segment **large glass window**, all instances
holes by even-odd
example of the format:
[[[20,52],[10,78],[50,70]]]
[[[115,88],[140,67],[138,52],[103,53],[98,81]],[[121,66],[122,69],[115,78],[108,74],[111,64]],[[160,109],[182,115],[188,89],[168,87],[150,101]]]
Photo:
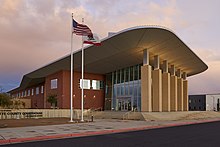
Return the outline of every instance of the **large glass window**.
[[[112,98],[112,108],[115,110],[122,110],[120,111],[128,110],[126,111],[132,110],[136,110],[140,111],[141,109],[141,85],[140,81],[141,77],[140,65],[137,65],[133,66],[118,70],[111,73],[113,79],[112,86],[112,92],[113,94],[111,98]],[[106,86],[108,86],[107,83]]]
[[[117,83],[120,83],[120,70],[118,70],[117,73]]]
[[[56,89],[58,85],[58,83],[57,85],[58,79],[52,79],[51,82],[51,89]]]
[[[99,90],[103,88],[103,81],[96,80],[92,80],[92,89],[97,90]]]
[[[134,80],[138,80],[139,75],[139,71],[138,66],[137,64],[135,67],[134,65]]]
[[[105,93],[105,97],[107,98],[111,98],[112,96],[112,74],[111,73],[106,75],[106,80]]]
[[[30,96],[30,88],[28,91],[28,95],[26,96]]]
[[[34,89],[32,88],[31,96],[32,95],[34,95]]]
[[[82,84],[82,79],[80,79],[80,88],[84,87],[82,88],[86,89],[90,89],[90,80],[86,79],[83,80],[83,87]]]
[[[117,75],[116,77],[116,72],[117,71],[113,72],[113,77],[114,81],[113,79],[115,85],[117,82],[117,77],[116,79]]]
[[[126,68],[125,71],[125,82],[128,82],[129,80],[129,68]]]
[[[121,72],[121,83],[124,83],[124,69],[122,69]]]
[[[36,95],[40,94],[39,93],[39,87],[36,87]]]
[[[26,97],[27,93],[26,89],[24,92],[24,97]]]
[[[44,93],[44,86],[41,86],[41,93]]]
[[[133,75],[134,75],[133,71],[133,67],[130,67],[130,81],[133,81],[133,77],[134,79]]]

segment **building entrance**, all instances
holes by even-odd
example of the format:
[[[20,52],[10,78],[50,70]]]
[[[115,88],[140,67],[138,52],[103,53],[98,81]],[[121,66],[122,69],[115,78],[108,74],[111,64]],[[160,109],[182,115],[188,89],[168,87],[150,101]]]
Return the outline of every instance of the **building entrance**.
[[[130,111],[131,109],[131,98],[119,98],[118,101],[118,110],[121,111]]]

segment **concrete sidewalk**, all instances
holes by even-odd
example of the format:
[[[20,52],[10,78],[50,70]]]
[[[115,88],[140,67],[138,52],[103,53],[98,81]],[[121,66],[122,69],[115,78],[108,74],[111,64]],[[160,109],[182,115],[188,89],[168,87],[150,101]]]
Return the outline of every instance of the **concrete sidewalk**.
[[[1,128],[0,131],[0,144],[6,144],[22,142],[31,141],[35,141],[51,139],[55,139],[71,137],[77,137],[95,135],[114,133],[130,131],[149,129],[158,128],[169,127],[190,124],[203,123],[205,122],[220,121],[220,118],[215,118],[217,119],[198,120],[176,121],[140,121],[128,120],[106,119],[97,119],[93,122],[77,123],[71,123],[59,125],[41,126],[22,127],[14,128]]]

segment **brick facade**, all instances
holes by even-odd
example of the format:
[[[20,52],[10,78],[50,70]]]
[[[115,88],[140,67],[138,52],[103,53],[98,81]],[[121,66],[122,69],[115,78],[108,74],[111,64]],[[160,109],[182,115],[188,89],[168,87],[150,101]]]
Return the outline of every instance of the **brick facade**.
[[[57,107],[60,108],[70,108],[70,71],[64,70],[52,74],[45,77],[45,82],[32,87],[30,87],[24,90],[18,91],[14,91],[10,94],[14,95],[14,97],[18,97],[18,93],[22,93],[22,92],[26,91],[26,96],[21,98],[31,99],[31,108],[51,108],[51,104],[47,102],[47,97],[51,94],[56,94],[57,96]],[[97,90],[89,89],[85,89],[84,92],[84,107],[85,109],[94,108],[98,108],[103,109],[104,107],[104,89]],[[81,109],[81,93],[80,84],[79,86],[81,76],[81,72],[74,72],[73,87],[73,107],[77,109]],[[105,81],[105,76],[100,74],[85,73],[84,75],[84,79],[95,80]],[[51,89],[51,80],[55,80],[53,79],[57,79],[57,88]],[[39,87],[39,94],[36,94],[36,88]],[[27,95],[28,91],[29,89],[30,91],[30,95]],[[42,85],[43,87],[43,94],[41,91]],[[32,89],[34,89],[34,93],[32,96]]]

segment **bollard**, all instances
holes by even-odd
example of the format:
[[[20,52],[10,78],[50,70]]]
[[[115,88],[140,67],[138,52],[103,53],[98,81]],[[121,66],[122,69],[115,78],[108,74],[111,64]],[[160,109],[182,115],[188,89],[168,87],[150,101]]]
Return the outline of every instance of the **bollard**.
[[[91,117],[91,122],[93,122],[93,114]]]

